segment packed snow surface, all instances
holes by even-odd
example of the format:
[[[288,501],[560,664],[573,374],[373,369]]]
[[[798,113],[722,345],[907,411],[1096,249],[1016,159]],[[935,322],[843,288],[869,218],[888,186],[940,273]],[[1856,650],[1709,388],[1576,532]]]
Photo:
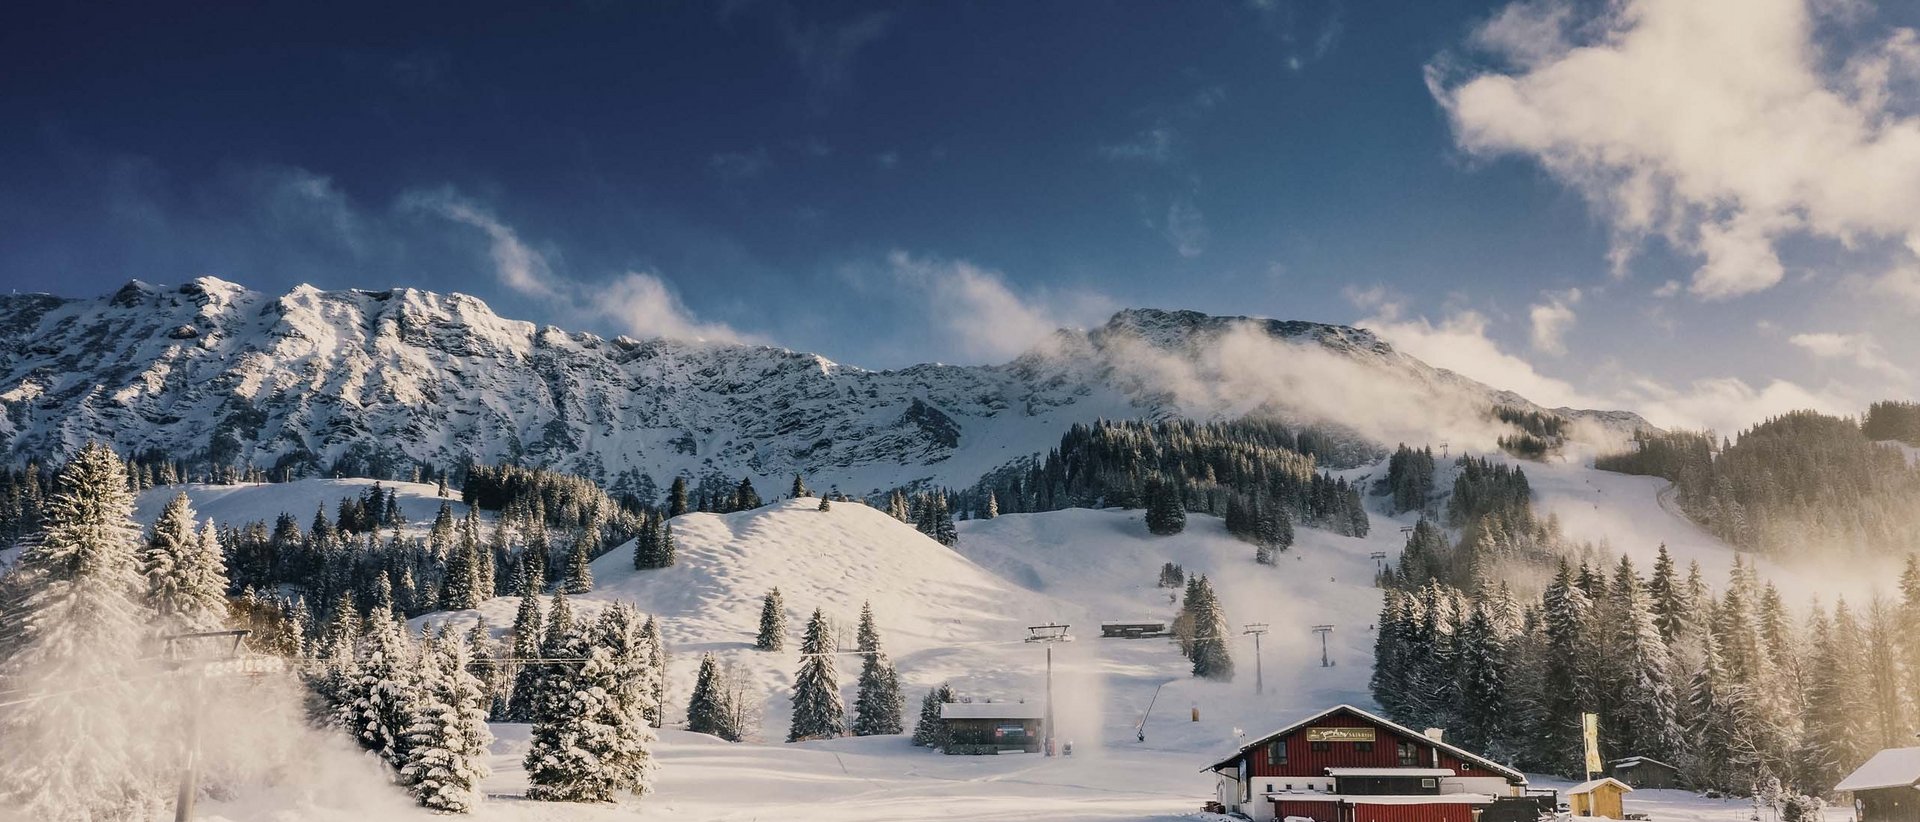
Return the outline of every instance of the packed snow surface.
[[[473,817],[482,820],[584,820],[640,817],[667,820],[1194,820],[1214,781],[1199,769],[1251,738],[1335,703],[1371,704],[1366,688],[1379,594],[1372,584],[1375,551],[1397,556],[1404,518],[1374,517],[1369,538],[1348,538],[1305,527],[1275,568],[1256,564],[1251,546],[1228,537],[1219,519],[1194,514],[1179,536],[1151,537],[1137,511],[1080,509],[961,522],[961,543],[950,550],[869,506],[800,499],[733,514],[689,514],[674,520],[679,562],[671,569],[634,571],[627,545],[594,561],[595,590],[574,599],[583,612],[622,600],[660,618],[671,649],[669,726],[654,750],[662,766],[654,794],[614,806],[566,805],[519,800],[526,727],[497,723],[490,796]],[[835,621],[846,643],[864,601],[873,603],[884,647],[902,673],[910,728],[925,689],[946,681],[964,698],[1045,700],[1046,648],[1025,642],[1029,625],[1066,623],[1074,641],[1053,645],[1053,692],[1061,742],[1073,742],[1073,756],[952,757],[913,747],[901,736],[783,744],[800,626],[816,606]],[[1611,524],[1628,523],[1643,530],[1609,532],[1614,549],[1650,556],[1657,538],[1701,561],[1726,562],[1727,549],[1702,533],[1693,537],[1657,503],[1658,483],[1565,465],[1527,464],[1543,502],[1567,518],[1582,504]],[[427,819],[396,790],[374,784],[352,753],[317,754],[295,781],[267,793],[203,805],[207,819]],[[1100,638],[1101,621],[1172,621],[1177,605],[1155,582],[1160,564],[1170,561],[1211,578],[1230,622],[1237,675],[1231,683],[1195,680],[1171,641]],[[708,651],[739,664],[767,695],[757,740],[734,744],[677,730],[700,654]],[[360,481],[313,480],[279,485],[189,488],[202,512],[215,518],[268,519],[287,507],[305,519],[314,505],[360,491]],[[1670,820],[1737,820],[1752,810],[1744,801],[1708,800],[1678,791],[1639,791],[1627,797],[1627,810]],[[786,596],[792,635],[786,653],[751,650],[762,595],[777,584]],[[497,598],[472,611],[427,615],[413,624],[465,623],[482,614],[497,631],[510,624],[517,599]],[[426,520],[439,505],[434,486],[396,485],[410,521]],[[837,665],[844,699],[851,705],[860,657],[847,655]],[[1245,624],[1267,622],[1258,664]],[[172,489],[156,489],[141,499],[143,515],[155,510]],[[1314,625],[1331,624],[1325,667]],[[1537,778],[1537,786],[1565,788],[1564,781]]]

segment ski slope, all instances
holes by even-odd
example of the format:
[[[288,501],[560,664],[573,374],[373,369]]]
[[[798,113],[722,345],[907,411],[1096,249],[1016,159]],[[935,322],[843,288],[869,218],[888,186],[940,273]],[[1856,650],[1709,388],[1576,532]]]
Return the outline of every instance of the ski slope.
[[[594,561],[595,589],[573,601],[587,615],[621,600],[659,618],[670,646],[669,726],[656,748],[661,768],[654,795],[616,808],[521,801],[525,726],[497,724],[489,800],[473,817],[482,820],[579,820],[633,818],[684,820],[1159,820],[1194,817],[1213,784],[1198,768],[1241,740],[1333,703],[1365,704],[1379,594],[1372,584],[1375,551],[1395,557],[1410,517],[1373,516],[1371,536],[1359,540],[1304,527],[1275,568],[1254,563],[1252,547],[1226,535],[1220,519],[1193,514],[1179,536],[1151,537],[1137,511],[1080,509],[961,522],[959,546],[947,549],[869,506],[801,499],[732,514],[690,514],[674,519],[679,563],[668,569],[634,571],[628,545]],[[1029,624],[1066,623],[1076,639],[1054,648],[1054,693],[1060,740],[1074,743],[1073,757],[951,757],[912,747],[904,737],[852,738],[784,745],[798,636],[811,609],[821,607],[849,638],[863,600],[873,604],[885,648],[901,672],[910,726],[925,688],[946,681],[964,698],[1045,699],[1045,650],[1024,640]],[[1609,543],[1641,560],[1664,538],[1684,559],[1727,562],[1728,549],[1659,508],[1657,481],[1595,472],[1575,464],[1526,464],[1541,504],[1559,513],[1572,534],[1605,525]],[[1177,606],[1155,582],[1163,561],[1211,578],[1229,618],[1237,677],[1229,683],[1195,680],[1175,645],[1163,639],[1101,639],[1101,620],[1171,620]],[[297,781],[205,810],[218,819],[427,819],[387,785],[321,790]],[[677,730],[701,652],[739,663],[767,697],[757,740],[733,744]],[[280,485],[188,488],[202,514],[221,521],[271,520],[283,508],[299,512],[359,490],[360,480],[311,480]],[[1647,792],[1627,809],[1680,820],[1741,820],[1747,806],[1671,792]],[[763,593],[778,584],[789,607],[790,650],[768,654],[751,649]],[[467,624],[481,615],[498,631],[510,625],[518,599],[505,596],[474,610],[426,615],[412,624]],[[428,521],[440,503],[432,486],[396,485],[410,522]],[[367,776],[348,752],[316,754],[313,771],[341,783]],[[1267,622],[1260,663],[1265,693],[1256,693],[1253,640],[1237,631],[1250,622]],[[848,655],[838,665],[844,696],[850,706],[860,658]],[[143,494],[140,512],[150,516],[172,490]],[[1312,625],[1331,624],[1326,668]]]

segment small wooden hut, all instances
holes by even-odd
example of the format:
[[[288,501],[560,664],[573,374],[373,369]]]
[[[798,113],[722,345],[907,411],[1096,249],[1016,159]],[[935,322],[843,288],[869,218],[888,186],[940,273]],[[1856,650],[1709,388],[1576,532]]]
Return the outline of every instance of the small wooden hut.
[[[1570,811],[1574,817],[1624,819],[1623,800],[1625,794],[1634,789],[1625,783],[1611,777],[1601,777],[1572,787],[1565,791]]]

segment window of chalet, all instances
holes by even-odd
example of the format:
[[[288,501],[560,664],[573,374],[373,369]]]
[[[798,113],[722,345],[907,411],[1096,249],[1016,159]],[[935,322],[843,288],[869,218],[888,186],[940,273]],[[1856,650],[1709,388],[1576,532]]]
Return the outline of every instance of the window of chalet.
[[[1414,766],[1419,764],[1418,750],[1414,744],[1409,742],[1399,742],[1396,747],[1400,766]]]
[[[1284,740],[1274,740],[1267,745],[1267,759],[1270,766],[1283,766],[1287,764],[1287,752]]]
[[[1316,741],[1310,743],[1310,750],[1314,752],[1330,752],[1332,743],[1324,741]]]
[[[1369,741],[1354,742],[1354,751],[1362,753],[1368,753],[1373,751],[1374,747],[1374,743]]]

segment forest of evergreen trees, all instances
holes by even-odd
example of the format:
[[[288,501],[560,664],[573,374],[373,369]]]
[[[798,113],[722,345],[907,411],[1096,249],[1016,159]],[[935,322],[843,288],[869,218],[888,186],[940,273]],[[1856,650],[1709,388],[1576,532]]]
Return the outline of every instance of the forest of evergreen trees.
[[[1638,435],[1631,451],[1596,459],[1596,468],[1663,477],[1675,483],[1674,501],[1686,515],[1735,547],[1784,556],[1826,555],[1851,552],[1903,554],[1920,547],[1920,476],[1898,447],[1878,443],[1856,421],[1803,410],[1772,418],[1750,428],[1731,441],[1716,443],[1709,433],[1683,432]],[[1868,423],[1881,433],[1901,427],[1912,411],[1900,403],[1881,403]]]
[[[1900,602],[1834,603],[1830,613],[1817,602],[1796,619],[1773,586],[1758,580],[1751,565],[1737,564],[1722,590],[1710,589],[1696,564],[1682,572],[1663,547],[1650,573],[1644,576],[1625,558],[1612,566],[1563,564],[1538,598],[1522,598],[1505,584],[1465,590],[1439,581],[1387,591],[1378,627],[1372,694],[1391,718],[1414,727],[1443,727],[1461,743],[1527,770],[1575,776],[1581,768],[1580,713],[1600,715],[1602,757],[1646,756],[1679,765],[1692,787],[1738,793],[1789,791],[1821,796],[1879,748],[1908,745],[1920,712],[1920,566],[1909,560]]]
[[[973,517],[1085,507],[1146,508],[1153,519],[1172,518],[1153,502],[1161,498],[1176,511],[1232,516],[1235,534],[1252,542],[1282,547],[1291,541],[1291,525],[1300,524],[1358,537],[1366,534],[1369,524],[1357,489],[1345,480],[1317,470],[1314,452],[1325,435],[1295,431],[1275,422],[1248,419],[1223,423],[1175,421],[1157,423],[1104,421],[1089,425],[1076,424],[1044,458],[991,473],[972,488],[953,494],[953,508]]]

